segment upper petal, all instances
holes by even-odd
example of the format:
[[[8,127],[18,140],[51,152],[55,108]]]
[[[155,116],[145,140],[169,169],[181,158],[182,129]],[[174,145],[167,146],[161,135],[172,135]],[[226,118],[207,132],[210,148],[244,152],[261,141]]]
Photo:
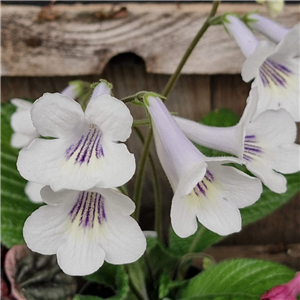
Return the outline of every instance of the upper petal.
[[[109,139],[112,141],[126,141],[131,133],[131,128],[133,120],[129,110],[123,102],[107,94],[103,94],[91,99],[86,109],[85,114],[90,124],[94,124],[98,126],[108,140]]]
[[[245,82],[248,82],[257,76],[259,72],[259,69],[261,65],[269,55],[273,54],[275,50],[275,44],[272,43],[264,40],[260,41],[252,55],[247,58],[244,63],[242,69],[242,74],[241,72],[242,77]]]
[[[80,123],[84,122],[84,114],[82,110],[80,105],[72,99],[66,96],[64,96],[58,93],[45,93],[42,97],[35,101],[33,107],[31,111],[32,119],[33,123],[37,130],[42,136],[51,137],[55,137],[59,138],[67,135],[77,127]]]
[[[299,43],[300,29],[300,24],[297,24],[285,35],[281,42],[277,45],[276,50],[277,53],[282,53],[287,56],[292,57],[292,58],[299,57],[300,53]]]

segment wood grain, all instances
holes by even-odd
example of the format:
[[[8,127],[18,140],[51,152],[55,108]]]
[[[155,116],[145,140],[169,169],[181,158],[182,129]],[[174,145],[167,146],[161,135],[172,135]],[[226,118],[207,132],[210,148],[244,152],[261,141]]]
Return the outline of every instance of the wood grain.
[[[1,16],[2,40],[2,75],[9,76],[68,76],[96,74],[101,74],[105,66],[111,58],[121,53],[130,52],[140,56],[145,62],[147,72],[165,74],[172,74],[180,58],[206,18],[211,7],[209,3],[187,4],[124,4],[115,6],[105,4],[67,5],[55,5],[50,12],[34,6],[16,6],[2,4]],[[210,28],[192,54],[183,70],[184,74],[235,74],[240,72],[244,58],[233,39],[227,35],[222,26],[215,26]],[[219,8],[219,13],[234,12],[242,14],[257,10],[264,14],[264,7],[256,4],[230,4],[222,3]],[[286,6],[284,13],[278,17],[278,21],[287,26],[292,26],[299,21],[299,9],[294,5]]]
[[[218,109],[222,107],[232,108],[240,116],[244,108],[249,86],[241,80],[240,75],[216,75],[212,76],[202,75],[182,75],[175,88],[170,95],[167,105],[170,110],[178,112],[181,116],[195,120],[199,120],[212,109]],[[233,234],[222,241],[222,245],[262,245],[276,243],[300,243],[300,193],[282,207],[262,220],[247,226],[239,233]],[[107,65],[103,72],[102,77],[113,83],[115,96],[119,98],[135,93],[140,90],[149,90],[161,92],[168,79],[168,75],[157,75],[147,73],[142,63],[131,60],[128,57],[117,61],[113,60]],[[7,101],[14,97],[37,99],[45,92],[52,92],[61,91],[69,81],[79,78],[88,81],[93,82],[99,79],[98,75],[90,76],[68,77],[2,77],[2,101]],[[153,193],[150,172],[147,168],[143,193],[142,211],[143,215],[142,224],[143,229],[153,229],[154,210]],[[166,177],[158,161],[156,159],[164,206],[164,229],[169,225],[170,202],[173,194]],[[128,142],[128,147],[135,155],[138,162],[141,152],[141,143],[133,133]],[[131,111],[135,118],[144,118],[143,109],[130,106]],[[129,184],[129,188],[132,192],[135,177]],[[152,152],[155,158],[154,146]]]

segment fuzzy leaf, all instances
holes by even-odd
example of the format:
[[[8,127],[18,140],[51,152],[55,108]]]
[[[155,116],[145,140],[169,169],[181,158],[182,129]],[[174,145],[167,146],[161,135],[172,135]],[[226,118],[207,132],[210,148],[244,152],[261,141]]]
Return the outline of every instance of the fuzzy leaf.
[[[185,300],[189,299],[208,300],[257,300],[266,291],[277,285],[286,283],[294,277],[295,271],[289,268],[279,264],[267,261],[251,259],[234,259],[220,263],[209,269],[201,273],[187,282],[187,284],[180,289],[176,298],[177,299]]]
[[[1,216],[2,220],[1,225],[2,243],[9,248],[15,245],[25,243],[22,234],[23,225],[27,217],[35,210],[40,206],[33,203],[25,196],[24,190],[26,182],[19,174],[16,168],[16,163],[19,150],[15,149],[10,146],[10,140],[12,132],[10,125],[10,115],[14,112],[15,108],[11,103],[1,104]]]

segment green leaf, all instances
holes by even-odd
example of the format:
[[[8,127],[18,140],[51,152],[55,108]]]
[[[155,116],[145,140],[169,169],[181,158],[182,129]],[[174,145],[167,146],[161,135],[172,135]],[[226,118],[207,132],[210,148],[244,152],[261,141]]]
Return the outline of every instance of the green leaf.
[[[254,222],[270,214],[287,202],[300,191],[300,172],[293,174],[285,175],[287,182],[287,192],[283,194],[278,194],[271,191],[265,187],[264,188],[260,198],[255,204],[240,210],[242,216],[243,226]],[[175,255],[184,255],[190,252],[200,252],[223,239],[224,237],[212,232],[205,228],[198,222],[198,231],[193,235],[184,239],[178,237],[171,228],[170,230],[169,239],[170,248]],[[233,125],[238,121],[231,111],[226,109],[222,109],[218,111],[209,113],[203,120],[206,125],[223,126]],[[206,149],[206,154],[214,155],[218,152],[212,152],[213,150]],[[192,244],[194,249],[190,249]]]
[[[209,269],[200,273],[200,274],[188,281],[186,285],[179,290],[176,299],[184,300],[184,299],[213,300],[219,299],[226,300],[257,300],[266,291],[277,285],[283,284],[291,280],[295,276],[295,271],[289,268],[279,264],[267,261],[250,259],[233,259],[220,263]]]
[[[90,281],[92,281],[100,284],[101,285],[109,286],[116,293],[114,296],[102,298],[101,295],[97,296],[77,294],[72,300],[99,300],[103,299],[116,300],[128,300],[130,299],[135,300],[135,296],[131,292],[129,285],[129,280],[128,276],[125,271],[123,266],[119,265],[112,265],[105,263],[99,270],[92,274],[84,277]],[[107,278],[104,276],[107,275]]]
[[[24,222],[29,215],[40,206],[29,201],[29,200],[24,193],[26,182],[19,174],[16,168],[16,163],[19,150],[11,147],[10,142],[12,131],[10,124],[10,115],[14,112],[15,108],[11,103],[1,104],[1,220],[1,230],[2,238],[1,240],[4,245],[9,248],[15,245],[24,243],[22,232]]]
[[[118,271],[121,267],[122,266],[109,264],[105,262],[104,263],[95,273],[85,276],[85,278],[89,281],[91,281],[111,287],[112,289],[116,289],[117,288],[117,284],[116,280]]]

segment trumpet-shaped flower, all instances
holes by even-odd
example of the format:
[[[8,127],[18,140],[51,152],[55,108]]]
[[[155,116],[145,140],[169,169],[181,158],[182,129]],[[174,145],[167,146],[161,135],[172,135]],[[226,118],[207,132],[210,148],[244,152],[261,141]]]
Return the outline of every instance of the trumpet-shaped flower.
[[[72,99],[58,93],[46,93],[34,103],[31,113],[33,122],[38,132],[45,137],[50,137],[54,139],[37,139],[27,148],[21,150],[18,158],[17,165],[20,174],[27,180],[50,186],[55,191],[63,189],[86,190],[96,186],[104,188],[118,187],[128,181],[133,175],[135,168],[134,156],[128,152],[127,148],[123,143],[131,134],[132,117],[125,104],[107,93],[109,91],[105,83],[100,83],[94,91],[93,96],[84,112],[79,104]]]
[[[280,43],[288,32],[291,30],[274,21],[268,18],[258,14],[251,14],[250,16],[251,22],[249,25],[254,29],[262,33],[270,39],[274,41],[276,43]]]
[[[261,193],[262,189],[261,183],[258,179],[251,177],[232,167],[222,165],[222,164],[239,161],[234,158],[209,158],[204,156],[187,138],[180,129],[160,99],[149,96],[146,101],[148,110],[151,116],[156,148],[158,156],[174,192],[171,210],[171,220],[172,226],[176,234],[181,237],[186,237],[192,235],[197,229],[197,222],[196,218],[207,228],[221,235],[226,235],[241,230],[241,216],[238,208],[242,208],[250,205],[257,201]]]
[[[299,159],[300,147],[295,142],[297,130],[295,123],[290,114],[283,109],[277,110],[268,110],[260,114],[257,118],[253,120],[258,98],[257,93],[257,87],[251,90],[244,113],[240,121],[236,126],[221,128],[206,126],[193,121],[177,117],[174,117],[179,126],[189,139],[201,145],[235,155],[241,159],[249,171],[259,178],[268,188],[277,193],[282,193],[286,191],[286,178],[273,170],[286,174],[293,173],[299,171],[300,165]]]
[[[41,194],[44,201],[47,205],[41,207],[33,213],[26,221],[23,230],[24,239],[31,250],[47,255],[53,254],[57,254],[58,264],[64,272],[70,275],[86,275],[94,272],[103,264],[104,260],[112,264],[119,264],[130,263],[137,260],[143,253],[146,247],[146,242],[145,237],[138,224],[130,215],[134,210],[135,206],[132,200],[115,189],[105,189],[95,188],[84,191],[65,190],[54,193],[48,185],[42,189]]]
[[[15,148],[20,148],[27,147],[32,141],[40,136],[32,122],[30,112],[33,105],[32,102],[21,99],[15,98],[11,100],[12,104],[17,107],[16,111],[12,114],[10,119],[11,127],[14,131],[11,138],[11,146]],[[74,85],[70,85],[64,89],[61,94],[69,97],[76,98],[77,94],[76,88]]]
[[[298,272],[292,280],[287,283],[282,285],[276,286],[269,291],[263,294],[260,298],[260,300],[297,300],[297,295],[299,295],[300,293],[300,272]]]
[[[299,31],[300,27],[298,24],[288,32],[283,38],[278,45],[272,43],[265,40],[259,42],[247,26],[235,16],[229,15],[227,17],[228,23],[225,23],[226,27],[236,40],[243,53],[247,58],[243,65],[242,72],[242,79],[247,82],[254,79],[252,86],[258,86],[259,99],[257,106],[255,117],[267,109],[277,109],[284,108],[292,115],[295,121],[300,122],[299,89]]]

